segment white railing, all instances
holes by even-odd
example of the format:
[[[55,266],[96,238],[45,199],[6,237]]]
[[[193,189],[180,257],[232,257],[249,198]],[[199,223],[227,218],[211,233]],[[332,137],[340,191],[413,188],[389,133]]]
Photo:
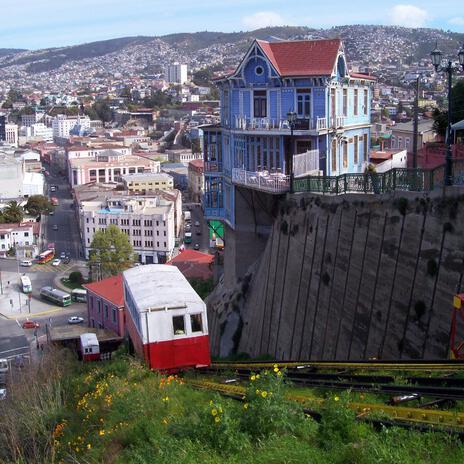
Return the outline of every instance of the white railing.
[[[234,120],[234,128],[242,130],[281,130],[290,131],[290,125],[287,119],[263,118],[253,118],[242,116],[236,116]],[[305,130],[318,130],[316,131],[327,129],[327,119],[322,117],[314,117],[316,118],[296,119],[294,127],[294,131]]]
[[[234,168],[232,171],[232,180],[234,183],[258,190],[274,193],[283,193],[288,191],[290,187],[290,176],[278,172],[260,171],[248,171],[238,168]]]
[[[345,124],[345,116],[337,116],[329,118],[331,119],[331,127],[335,128],[339,128],[344,126]]]
[[[295,177],[305,176],[314,171],[319,171],[319,150],[309,150],[309,151],[299,154],[293,156],[293,172]]]

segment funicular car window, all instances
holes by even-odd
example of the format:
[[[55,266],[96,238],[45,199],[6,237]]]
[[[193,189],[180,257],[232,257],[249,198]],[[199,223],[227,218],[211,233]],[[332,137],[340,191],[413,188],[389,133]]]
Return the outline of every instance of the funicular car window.
[[[184,335],[185,333],[185,327],[184,316],[173,316],[173,325],[174,335]]]
[[[201,315],[200,313],[198,314],[192,314],[190,317],[191,323],[191,327],[192,333],[197,332],[203,332]]]

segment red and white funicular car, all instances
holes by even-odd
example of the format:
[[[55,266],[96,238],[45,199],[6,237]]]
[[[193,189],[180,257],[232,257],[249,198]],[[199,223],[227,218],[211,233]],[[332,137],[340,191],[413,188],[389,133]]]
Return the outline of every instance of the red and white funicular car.
[[[124,295],[126,314],[126,326],[135,350],[147,363],[153,369],[172,372],[187,368],[205,366],[210,365],[210,357],[206,305],[179,270],[175,266],[152,264],[133,268],[123,272]]]

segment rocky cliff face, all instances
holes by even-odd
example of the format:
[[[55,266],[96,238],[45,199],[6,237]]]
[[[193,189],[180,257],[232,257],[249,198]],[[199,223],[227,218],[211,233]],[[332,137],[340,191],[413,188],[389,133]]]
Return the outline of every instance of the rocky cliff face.
[[[463,286],[464,257],[464,196],[430,197],[404,193],[400,196],[381,199],[370,196],[353,196],[342,199],[295,195],[284,200],[263,254],[233,289],[226,289],[220,285],[208,300],[212,351],[214,355],[245,352],[253,357],[268,355],[276,359],[294,359],[431,358],[444,358],[448,356],[453,294]],[[464,331],[460,329],[458,334],[464,338]]]

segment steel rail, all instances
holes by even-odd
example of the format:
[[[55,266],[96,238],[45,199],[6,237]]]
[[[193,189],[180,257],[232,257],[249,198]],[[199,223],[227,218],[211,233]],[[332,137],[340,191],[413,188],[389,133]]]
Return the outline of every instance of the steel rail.
[[[376,415],[375,420],[379,420],[378,415],[385,415],[387,419],[394,422],[429,426],[433,431],[437,426],[441,431],[445,428],[450,431],[464,432],[464,413],[417,408],[394,406],[373,403],[349,402],[346,406],[356,413],[358,418],[364,418],[368,419],[371,412]],[[237,385],[223,384],[206,380],[196,380],[186,379],[186,383],[195,388],[205,390],[214,391],[223,394],[240,398],[244,398],[246,391],[245,387]],[[297,394],[287,394],[287,399],[298,402],[305,407],[323,406],[326,400],[309,395]]]

